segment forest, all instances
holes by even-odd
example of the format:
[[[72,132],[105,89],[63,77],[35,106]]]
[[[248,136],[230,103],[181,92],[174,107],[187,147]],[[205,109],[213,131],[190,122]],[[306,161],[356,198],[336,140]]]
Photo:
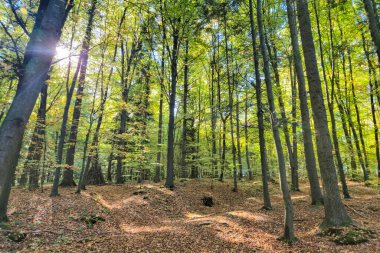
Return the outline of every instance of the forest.
[[[0,252],[371,252],[380,252],[380,109],[380,1],[374,0],[0,0]]]

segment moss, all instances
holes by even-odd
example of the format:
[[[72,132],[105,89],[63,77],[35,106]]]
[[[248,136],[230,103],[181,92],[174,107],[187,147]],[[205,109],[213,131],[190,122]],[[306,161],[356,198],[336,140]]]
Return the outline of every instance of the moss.
[[[80,220],[85,222],[87,226],[87,227],[92,228],[97,222],[101,222],[105,221],[105,218],[101,216],[95,215],[85,215],[80,218]]]
[[[0,229],[7,230],[11,230],[11,225],[10,227],[9,223],[4,222],[0,222]]]
[[[16,242],[20,242],[24,240],[26,237],[27,236],[26,233],[16,232],[18,231],[12,231],[7,234],[7,238],[12,241]]]
[[[325,230],[320,234],[323,236],[327,236],[331,237],[331,241],[332,241],[340,245],[354,245],[367,242],[371,237],[372,239],[374,234],[375,234],[372,230],[368,229],[351,226],[347,226],[349,227],[332,227]]]

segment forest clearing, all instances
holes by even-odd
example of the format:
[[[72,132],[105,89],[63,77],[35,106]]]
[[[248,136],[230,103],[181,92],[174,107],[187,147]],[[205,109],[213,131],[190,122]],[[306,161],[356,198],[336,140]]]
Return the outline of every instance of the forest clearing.
[[[0,5],[0,252],[13,252],[379,252],[380,222],[380,2],[376,0],[29,0],[1,0]]]
[[[269,211],[261,209],[261,188],[259,182],[243,182],[239,194],[230,191],[231,181],[224,182],[205,180],[188,180],[177,184],[176,191],[171,191],[155,183],[95,186],[89,187],[85,194],[80,195],[72,193],[74,189],[63,189],[61,197],[50,199],[47,193],[31,193],[26,190],[16,189],[11,196],[10,219],[14,221],[9,224],[13,229],[26,234],[26,238],[20,242],[13,242],[0,237],[0,252],[175,252],[378,252],[380,248],[380,241],[376,235],[363,244],[353,245],[340,245],[333,242],[334,237],[320,236],[318,226],[323,218],[323,206],[311,206],[308,198],[309,190],[305,183],[301,183],[301,191],[293,194],[295,229],[298,241],[289,247],[278,239],[282,229],[283,213],[281,195],[277,183],[271,183],[273,210]],[[359,225],[372,229],[375,233],[380,233],[380,197],[376,190],[364,187],[357,183],[349,183],[353,198],[344,201],[349,213]],[[80,218],[91,215],[102,217],[105,221],[100,221],[91,226]],[[212,196],[216,205],[211,207],[205,206],[202,202],[203,196]]]

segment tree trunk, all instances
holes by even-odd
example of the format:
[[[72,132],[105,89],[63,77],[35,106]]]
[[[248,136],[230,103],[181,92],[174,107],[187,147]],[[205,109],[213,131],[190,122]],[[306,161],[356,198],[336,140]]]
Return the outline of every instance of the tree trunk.
[[[217,115],[215,105],[215,91],[214,89],[215,81],[216,57],[216,50],[214,46],[215,40],[215,36],[213,33],[212,38],[212,59],[210,64],[211,68],[211,78],[210,97],[211,119],[211,127],[212,149],[212,155],[211,159],[212,167],[212,178],[214,178],[216,174],[218,166],[218,162],[216,156],[217,156],[216,137],[216,131]]]
[[[228,43],[227,22],[227,13],[224,13],[224,34],[225,50],[226,62],[227,80],[229,99],[229,103],[230,125],[231,143],[232,147],[233,163],[233,187],[232,191],[235,192],[239,191],[238,190],[237,185],[237,178],[236,157],[236,149],[234,136],[233,115],[233,85],[234,77],[232,83],[231,81],[229,63]]]
[[[177,80],[178,53],[179,45],[179,32],[178,28],[175,28],[172,35],[172,39],[173,41],[170,60],[171,66],[171,88],[169,106],[169,113],[168,132],[168,136],[167,159],[167,175],[165,185],[167,188],[172,189],[174,188],[174,145],[175,111],[176,92]]]
[[[290,137],[288,125],[288,121],[286,116],[285,105],[282,94],[280,83],[280,77],[278,69],[278,63],[277,50],[276,46],[272,43],[273,53],[271,52],[271,48],[267,39],[265,39],[267,46],[269,59],[273,68],[275,77],[278,95],[278,101],[280,108],[281,116],[285,138],[291,170],[292,185],[291,187],[293,191],[299,191],[298,182],[298,164],[296,164],[294,159],[291,141],[290,142]]]
[[[352,223],[340,198],[337,177],[333,160],[332,149],[326,113],[318,68],[314,43],[311,27],[310,19],[307,0],[297,0],[297,6],[299,22],[307,76],[309,81],[310,95],[315,127],[317,144],[317,149],[319,164],[324,185],[324,193],[325,215],[322,227],[341,226],[347,225]]]
[[[246,161],[248,173],[248,178],[249,180],[253,180],[253,176],[252,169],[250,165],[250,157],[249,146],[248,127],[248,86],[246,90],[245,103],[245,118],[244,116],[245,122],[244,127],[245,139],[245,143]]]
[[[260,150],[261,166],[262,174],[263,194],[263,198],[264,204],[263,208],[268,210],[272,209],[269,192],[268,181],[269,181],[268,168],[268,164],[266,144],[265,137],[264,114],[262,102],[261,97],[261,80],[259,68],[259,61],[257,47],[255,26],[253,16],[253,0],[249,0],[250,18],[250,26],[252,41],[253,55],[254,59],[255,75],[256,82],[255,87],[256,92],[257,114],[258,121],[259,139]]]
[[[367,15],[369,27],[372,39],[375,45],[379,63],[380,65],[380,38],[379,23],[379,19],[376,13],[376,9],[374,9],[374,6],[372,0],[363,0],[363,2]]]
[[[42,89],[40,99],[40,105],[38,110],[36,127],[35,133],[36,135],[32,137],[32,145],[35,146],[29,149],[32,150],[32,154],[31,159],[26,162],[29,163],[24,166],[28,167],[29,175],[29,187],[28,185],[29,190],[36,190],[38,187],[39,176],[40,176],[39,170],[39,166],[38,166],[42,156],[45,136],[46,126],[46,116],[47,98],[48,92],[47,94],[48,86],[46,82]],[[33,164],[29,164],[30,161]]]
[[[362,166],[362,169],[366,170],[366,173],[364,174],[367,174],[368,162],[367,154],[366,152],[364,139],[362,131],[362,127],[361,120],[358,107],[356,95],[355,91],[355,87],[354,83],[352,65],[351,58],[351,54],[348,54],[349,68],[350,76],[351,90],[353,98],[353,101],[355,109],[358,126],[360,141],[361,144],[363,149],[364,162],[364,166]]]
[[[189,88],[188,81],[188,74],[189,70],[188,61],[188,56],[189,42],[187,39],[185,43],[184,73],[184,77],[183,98],[183,118],[181,146],[181,157],[180,174],[180,178],[187,178],[188,176],[188,172],[187,163],[186,161],[188,153],[187,151],[188,147],[187,148],[188,123],[191,119],[188,119],[187,111],[188,103],[187,105]]]
[[[23,137],[28,120],[41,90],[43,86],[50,68],[55,51],[56,44],[60,37],[61,31],[68,13],[72,5],[67,6],[67,1],[63,0],[50,0],[45,11],[37,12],[36,25],[38,19],[41,23],[32,31],[30,39],[25,50],[24,65],[24,73],[22,77],[19,81],[19,91],[15,97],[7,114],[0,128],[0,221],[7,221],[7,207],[12,181],[17,163]],[[34,50],[43,46],[44,50]]]
[[[56,149],[57,147],[56,154],[56,165],[53,184],[51,190],[50,196],[54,197],[59,195],[58,191],[58,187],[60,178],[63,159],[63,152],[65,141],[67,125],[69,111],[72,97],[76,83],[79,73],[81,61],[81,58],[79,58],[76,70],[73,77],[70,88],[69,87],[70,76],[71,68],[71,56],[69,56],[69,61],[67,70],[66,83],[66,100],[60,129],[60,133],[57,144]],[[73,28],[70,45],[70,50],[72,49],[75,31],[75,29]]]
[[[286,172],[285,157],[283,151],[280,134],[278,126],[278,122],[277,118],[271,79],[269,62],[267,49],[265,45],[264,31],[263,27],[262,14],[262,0],[257,0],[257,16],[259,33],[261,52],[263,58],[265,79],[268,100],[271,119],[271,123],[273,135],[274,140],[277,153],[279,173],[280,175],[280,184],[282,192],[285,209],[284,234],[282,239],[291,245],[296,239],[294,234],[293,217],[293,210],[290,192],[288,186]]]
[[[240,115],[239,100],[238,83],[239,82],[235,81],[236,85],[235,86],[236,99],[235,104],[236,116],[235,114],[236,120],[236,137],[237,151],[239,171],[239,180],[242,180],[243,178],[243,168],[241,151],[240,136],[240,120],[239,113]]]
[[[342,159],[340,150],[336,124],[334,108],[335,86],[339,84],[339,80],[336,77],[336,70],[335,51],[335,47],[333,39],[333,29],[331,15],[331,8],[329,5],[328,9],[329,31],[330,29],[329,36],[331,53],[329,59],[330,57],[331,69],[331,96],[328,94],[330,93],[327,84],[327,80],[325,80],[325,85],[327,101],[330,114],[332,132],[335,155],[337,162],[338,170],[342,185],[343,193],[345,198],[349,198],[348,190],[345,178]],[[322,49],[320,53],[321,55],[321,59],[323,59],[323,53]],[[318,38],[321,44],[321,37]],[[322,68],[324,68],[325,64],[322,64]],[[319,22],[317,25],[319,31]]]
[[[292,108],[291,112],[292,116],[292,145],[293,149],[292,151],[294,162],[294,163],[298,165],[298,139],[297,128],[298,124],[297,119],[297,86],[296,75],[295,71],[292,67],[293,62],[291,56],[289,59],[290,81],[291,80],[291,101]],[[291,180],[293,189],[292,190],[296,191],[300,191],[299,188],[299,178],[298,171],[294,171],[291,176]]]
[[[304,148],[305,157],[307,173],[310,186],[312,205],[317,205],[323,203],[323,198],[320,187],[319,182],[317,171],[315,156],[310,123],[310,119],[307,93],[303,67],[302,64],[297,32],[295,15],[294,14],[294,9],[293,0],[287,0],[287,12],[289,25],[291,36],[291,41],[293,53],[293,58],[295,70],[297,75],[298,89],[300,105],[302,124]]]
[[[66,164],[66,168],[65,168],[62,181],[60,185],[64,187],[76,186],[73,176],[74,164],[75,149],[76,147],[78,130],[81,113],[81,109],[83,97],[84,93],[83,93],[86,75],[88,62],[88,55],[94,18],[97,0],[93,0],[89,15],[88,23],[86,29],[85,37],[83,42],[80,56],[81,60],[80,71],[78,82],[78,86],[76,96],[75,106],[74,107],[72,120],[69,138],[65,164]]]

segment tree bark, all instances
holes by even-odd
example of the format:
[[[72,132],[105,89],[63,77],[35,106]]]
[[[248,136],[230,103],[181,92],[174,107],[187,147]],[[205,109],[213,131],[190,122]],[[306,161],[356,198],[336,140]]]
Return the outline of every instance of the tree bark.
[[[265,43],[262,15],[262,0],[257,0],[257,16],[259,33],[261,52],[263,58],[265,79],[270,115],[273,136],[277,153],[279,174],[280,174],[280,185],[282,192],[285,210],[284,233],[282,239],[291,245],[296,239],[294,234],[293,217],[293,209],[290,192],[288,186],[286,172],[285,158],[282,146],[281,140],[276,113],[271,77],[269,62],[267,49]]]
[[[380,36],[378,16],[376,13],[376,9],[374,7],[372,0],[363,0],[363,3],[367,14],[368,22],[369,27],[372,39],[375,45],[379,63],[380,65]]]
[[[289,25],[291,36],[291,41],[293,53],[293,57],[294,65],[297,76],[299,100],[300,100],[300,106],[302,123],[303,137],[306,166],[307,173],[310,186],[312,205],[317,205],[323,203],[323,198],[320,187],[319,182],[317,171],[315,156],[310,123],[310,119],[305,77],[304,76],[304,72],[302,64],[297,32],[296,25],[296,21],[294,13],[294,9],[293,0],[287,0],[287,12]]]
[[[175,107],[176,95],[177,77],[178,73],[177,72],[178,60],[179,38],[179,31],[177,27],[173,30],[172,39],[172,47],[170,60],[171,66],[171,88],[169,106],[169,113],[168,132],[168,136],[167,159],[167,175],[165,185],[167,188],[172,189],[174,188],[174,133],[175,121],[174,123],[175,115]]]
[[[25,50],[24,65],[24,73],[22,77],[19,81],[19,90],[12,103],[7,115],[0,128],[0,221],[7,221],[7,207],[12,181],[17,163],[23,137],[28,120],[41,90],[50,68],[55,51],[56,45],[60,37],[61,31],[68,13],[72,5],[67,6],[67,1],[63,0],[50,0],[44,12],[38,13],[37,18],[41,20],[38,29],[33,29],[30,39]],[[44,50],[34,50],[43,46]]]
[[[84,94],[84,87],[87,69],[88,61],[88,55],[94,18],[97,0],[93,0],[91,8],[89,12],[88,24],[86,28],[85,37],[83,41],[82,46],[80,57],[81,58],[80,71],[76,96],[76,99],[74,107],[72,120],[66,156],[65,167],[62,181],[60,185],[64,187],[76,186],[73,176],[74,166],[74,159],[77,140],[78,128],[81,114],[81,110],[82,102]]]
[[[255,73],[256,84],[255,85],[256,94],[257,112],[258,123],[259,137],[260,153],[261,165],[262,176],[263,192],[263,198],[264,204],[263,208],[268,210],[272,209],[269,192],[268,181],[269,181],[267,152],[265,136],[264,113],[261,96],[261,80],[259,68],[259,61],[257,47],[255,26],[253,16],[253,0],[249,0],[250,20],[250,24],[252,44],[254,61]]]
[[[301,37],[305,61],[306,71],[309,83],[310,95],[316,134],[318,159],[324,186],[324,194],[325,216],[321,227],[344,226],[352,223],[351,219],[348,215],[344,206],[340,198],[337,177],[334,164],[332,152],[332,148],[328,126],[326,113],[317,62],[312,32],[307,0],[297,0],[297,6]]]

